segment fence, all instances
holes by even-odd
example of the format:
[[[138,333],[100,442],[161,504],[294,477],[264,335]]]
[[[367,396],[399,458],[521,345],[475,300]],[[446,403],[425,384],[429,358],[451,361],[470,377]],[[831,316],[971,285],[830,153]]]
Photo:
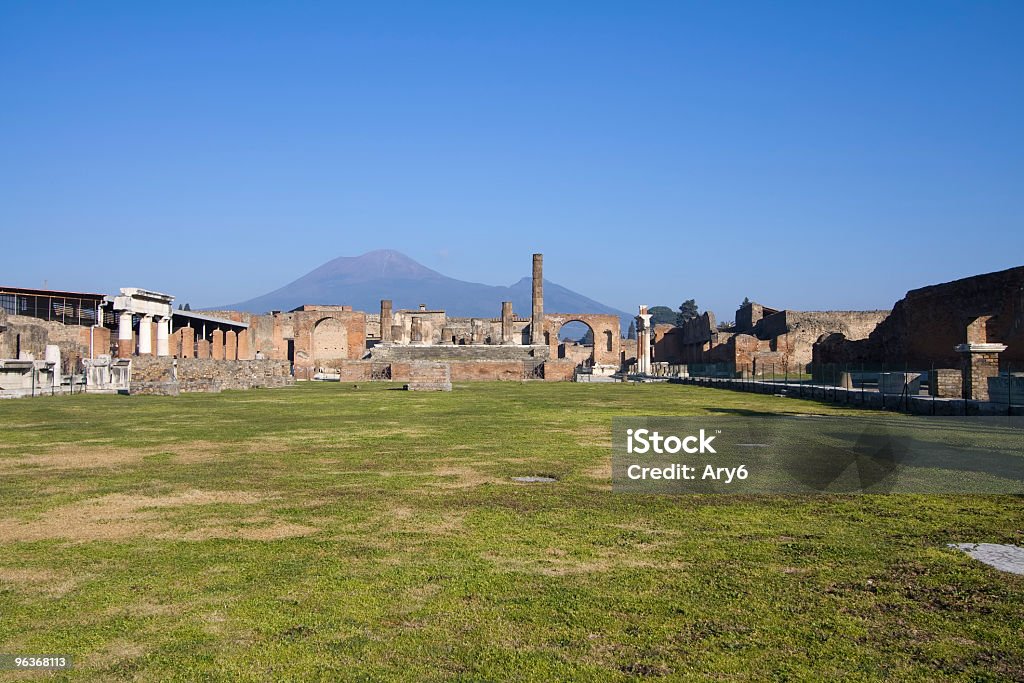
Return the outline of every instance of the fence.
[[[747,364],[691,364],[680,377],[688,376],[690,382],[760,393],[767,393],[921,414],[951,414],[951,401],[963,402],[961,369],[957,368],[921,367],[903,363],[817,364],[793,367],[785,364],[761,363],[755,362]],[[988,379],[988,386],[982,388],[987,395],[986,410],[1014,414],[1024,412],[1024,368],[1006,362],[1000,369],[999,375]]]

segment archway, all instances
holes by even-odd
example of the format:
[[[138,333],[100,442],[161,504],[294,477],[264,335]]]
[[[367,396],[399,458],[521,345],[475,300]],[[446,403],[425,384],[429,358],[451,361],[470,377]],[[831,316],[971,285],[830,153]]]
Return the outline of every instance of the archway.
[[[316,362],[347,359],[348,355],[348,336],[346,326],[340,321],[332,317],[320,319],[315,325],[312,332],[312,359]]]
[[[589,367],[594,364],[594,330],[587,323],[576,320],[566,320],[557,331],[557,358],[574,361],[579,366]]]
[[[620,321],[618,316],[609,314],[580,314],[546,313],[544,325],[545,335],[552,358],[559,358],[560,335],[562,328],[569,323],[582,323],[588,327],[592,341],[592,350],[589,356],[593,364],[618,367],[621,361],[619,357],[620,337]]]

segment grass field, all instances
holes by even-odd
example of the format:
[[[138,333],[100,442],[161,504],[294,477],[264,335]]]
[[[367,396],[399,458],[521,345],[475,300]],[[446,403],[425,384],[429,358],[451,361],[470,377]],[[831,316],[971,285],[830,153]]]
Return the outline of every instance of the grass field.
[[[74,656],[74,670],[45,676],[89,680],[650,680],[1024,679],[1024,577],[1001,573],[945,548],[947,542],[1024,542],[1024,499],[1013,497],[864,496],[803,497],[666,497],[612,494],[608,475],[612,416],[730,411],[841,413],[817,403],[675,385],[478,384],[445,394],[397,392],[388,385],[307,384],[289,389],[157,397],[80,396],[0,402],[0,653],[65,653]],[[551,475],[558,484],[516,484],[519,475]],[[38,678],[39,674],[0,672],[0,676]]]

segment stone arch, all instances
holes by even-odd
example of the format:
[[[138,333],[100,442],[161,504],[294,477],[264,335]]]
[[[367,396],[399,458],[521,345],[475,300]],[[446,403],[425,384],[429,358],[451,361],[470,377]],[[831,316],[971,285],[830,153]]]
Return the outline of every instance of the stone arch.
[[[558,356],[558,333],[564,325],[571,322],[580,322],[589,327],[593,334],[594,346],[592,357],[594,364],[619,366],[621,360],[619,356],[620,338],[620,321],[617,315],[603,314],[580,314],[546,313],[544,322],[545,338],[553,358]]]
[[[348,335],[346,325],[336,318],[332,317],[323,317],[314,324],[311,333],[311,354],[313,362],[317,362],[346,359],[348,355]]]
[[[592,366],[595,361],[595,341],[596,334],[594,328],[587,322],[576,319],[567,319],[549,333],[554,339],[552,356],[559,359],[574,360],[580,365]],[[570,342],[561,339],[561,333],[566,325],[581,324],[588,329],[591,340],[589,347],[589,352],[580,353],[581,347],[574,345],[570,347]]]

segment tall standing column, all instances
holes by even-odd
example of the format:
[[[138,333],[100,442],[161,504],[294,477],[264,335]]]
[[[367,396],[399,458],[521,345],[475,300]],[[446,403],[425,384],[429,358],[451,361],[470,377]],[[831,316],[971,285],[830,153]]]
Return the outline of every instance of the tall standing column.
[[[647,311],[647,305],[641,305],[639,308],[639,313],[636,317],[637,325],[637,369],[640,374],[648,374],[650,370],[650,326],[651,316]]]
[[[513,311],[512,302],[506,301],[502,302],[501,323],[501,340],[502,344],[507,345],[514,344],[513,331]]]
[[[139,328],[139,346],[138,351],[139,355],[152,355],[152,315],[145,315],[140,319]]]
[[[392,332],[393,319],[392,310],[392,300],[381,300],[380,304],[381,308],[380,315],[380,334],[382,343],[389,343],[393,341]]]
[[[119,358],[127,358],[133,355],[134,350],[132,341],[133,337],[132,323],[133,317],[131,311],[122,311],[119,316],[117,353]]]
[[[156,355],[163,357],[169,356],[169,343],[170,325],[171,321],[169,317],[164,317],[157,321],[156,336]]]
[[[543,284],[543,255],[537,252],[533,257],[532,288],[531,337],[531,344],[535,345],[544,343],[543,329],[544,325]]]

